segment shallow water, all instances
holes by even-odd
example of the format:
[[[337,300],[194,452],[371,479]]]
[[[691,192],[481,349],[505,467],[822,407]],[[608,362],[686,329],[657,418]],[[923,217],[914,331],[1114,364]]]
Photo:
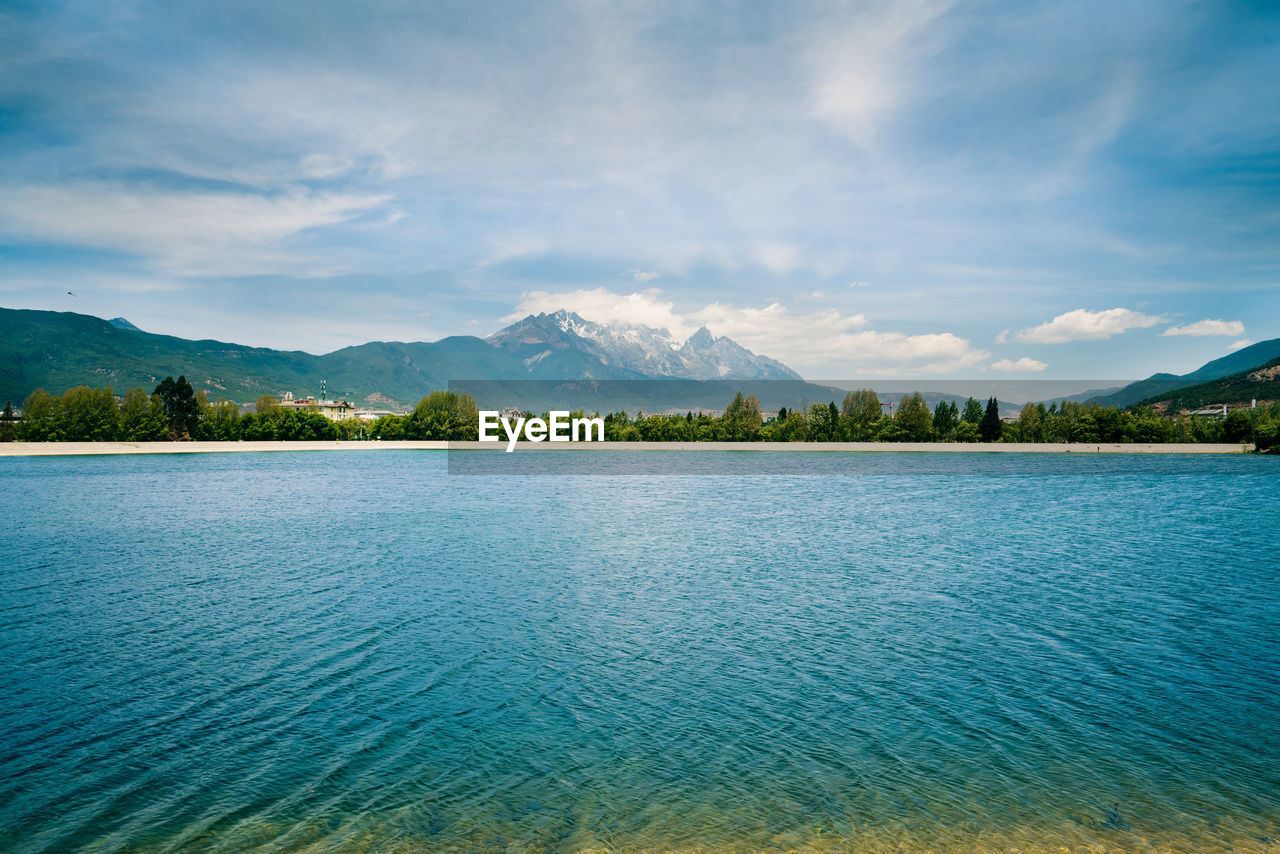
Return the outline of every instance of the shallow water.
[[[1280,851],[1280,457],[847,456],[840,477],[809,477],[828,455],[792,455],[794,471],[753,477],[750,455],[687,456],[699,477],[465,477],[448,475],[442,451],[0,459],[0,849],[11,851],[821,850],[844,851]]]

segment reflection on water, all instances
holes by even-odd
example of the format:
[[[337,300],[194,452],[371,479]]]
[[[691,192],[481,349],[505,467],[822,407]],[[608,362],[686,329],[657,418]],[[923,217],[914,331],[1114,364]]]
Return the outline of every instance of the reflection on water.
[[[963,457],[923,469],[877,456],[863,478],[790,476],[449,478],[442,452],[0,460],[0,641],[0,849],[18,851],[590,851],[1280,851],[1280,559],[1274,507],[1280,460],[1261,458],[1014,458]]]

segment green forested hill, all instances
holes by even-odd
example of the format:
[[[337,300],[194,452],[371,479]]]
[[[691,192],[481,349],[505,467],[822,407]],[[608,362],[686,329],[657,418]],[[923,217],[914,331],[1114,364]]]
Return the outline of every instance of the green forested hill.
[[[112,387],[118,394],[138,386],[150,391],[163,376],[185,374],[196,390],[205,390],[211,399],[225,398],[246,403],[265,393],[318,394],[322,378],[331,396],[346,396],[358,402],[386,400],[409,404],[458,377],[480,376],[504,379],[519,375],[506,357],[476,337],[455,337],[432,343],[370,343],[319,356],[298,351],[281,351],[208,340],[195,341],[129,329],[102,319],[76,313],[0,309],[0,400],[20,401],[38,387],[56,394],[76,386]]]
[[[1195,409],[1215,404],[1239,404],[1253,400],[1266,401],[1280,399],[1280,357],[1261,366],[1212,381],[1157,394],[1141,402],[1142,405],[1165,404],[1172,410]]]
[[[1270,339],[1251,345],[1209,362],[1192,372],[1182,375],[1158,373],[1148,378],[1128,385],[1112,393],[1095,397],[1091,401],[1105,406],[1126,407],[1142,401],[1162,399],[1177,390],[1199,385],[1253,369],[1280,357],[1280,339]]]

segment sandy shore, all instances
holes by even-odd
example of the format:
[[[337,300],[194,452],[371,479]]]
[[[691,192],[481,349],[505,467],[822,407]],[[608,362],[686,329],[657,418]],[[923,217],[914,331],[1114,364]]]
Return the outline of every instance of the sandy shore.
[[[1137,444],[897,443],[780,443],[708,442],[562,443],[554,444],[519,442],[516,451],[607,450],[669,451],[904,452],[947,453],[1195,454],[1240,454],[1252,451],[1252,445],[1234,444]],[[92,443],[0,443],[0,456],[55,456],[78,455],[255,452],[418,450],[483,450],[502,453],[506,444],[432,441],[350,441],[246,442],[167,442],[145,443],[108,442]]]

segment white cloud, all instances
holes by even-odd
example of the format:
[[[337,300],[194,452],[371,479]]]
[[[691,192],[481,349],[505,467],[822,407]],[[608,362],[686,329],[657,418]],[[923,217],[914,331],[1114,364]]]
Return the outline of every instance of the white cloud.
[[[772,273],[783,274],[789,273],[799,267],[801,262],[801,254],[799,248],[790,244],[774,242],[767,242],[757,247],[754,253],[756,261]]]
[[[850,281],[847,287],[854,288],[870,287],[870,282],[864,281]]]
[[[655,288],[628,294],[618,294],[602,288],[594,288],[562,293],[539,291],[526,292],[512,313],[501,319],[506,324],[530,314],[548,313],[563,309],[575,312],[588,320],[611,325],[641,325],[668,330],[674,336],[683,340],[694,333],[698,326],[675,312],[672,302],[661,298],[662,290]]]
[[[66,243],[137,254],[158,271],[177,276],[231,276],[289,272],[295,275],[329,275],[340,270],[297,249],[287,249],[284,242],[307,230],[347,222],[387,202],[387,196],[295,192],[273,196],[223,192],[196,192],[129,189],[109,182],[56,186],[32,186],[0,190],[0,228],[40,242]]]
[[[1248,339],[1242,339],[1233,343],[1229,348],[1230,351],[1235,351],[1251,345],[1255,342]]]
[[[660,274],[653,271],[632,271],[631,276],[637,282],[642,283],[646,283],[660,278]]]
[[[1010,329],[1006,328],[997,335],[994,340],[996,344],[1004,344],[1007,340],[1010,333]]]
[[[1206,319],[1200,321],[1180,326],[1171,326],[1163,332],[1161,336],[1238,336],[1244,333],[1244,324],[1240,321],[1228,321],[1217,319]]]
[[[995,370],[1005,372],[1037,372],[1045,370],[1048,367],[1046,363],[1027,357],[1023,357],[1015,361],[1005,358],[992,363],[990,367]]]
[[[917,64],[927,58],[933,48],[928,37],[930,29],[951,4],[934,0],[906,0],[899,2],[865,6],[848,20],[835,25],[823,20],[820,25],[827,29],[809,50],[807,58],[813,77],[810,99],[814,115],[838,130],[853,142],[868,149],[872,148],[882,126],[902,105]]]
[[[1038,343],[1061,343],[1090,340],[1104,340],[1133,328],[1146,328],[1163,322],[1164,318],[1146,314],[1123,308],[1116,308],[1096,312],[1080,309],[1060,314],[1051,320],[1034,327],[1019,331],[1016,336],[1020,341]]]
[[[845,315],[832,308],[803,314],[793,314],[777,301],[761,307],[741,307],[715,302],[695,311],[679,312],[658,288],[629,294],[617,294],[601,288],[560,293],[540,291],[526,293],[514,312],[502,320],[509,323],[531,313],[550,312],[563,308],[575,312],[589,320],[614,325],[636,324],[667,329],[674,337],[683,340],[704,325],[715,335],[728,337],[756,353],[776,358],[812,376],[815,369],[831,375],[937,373],[976,368],[991,355],[974,348],[968,340],[947,332],[910,335],[898,332],[882,332],[865,329],[868,320],[861,314]]]

